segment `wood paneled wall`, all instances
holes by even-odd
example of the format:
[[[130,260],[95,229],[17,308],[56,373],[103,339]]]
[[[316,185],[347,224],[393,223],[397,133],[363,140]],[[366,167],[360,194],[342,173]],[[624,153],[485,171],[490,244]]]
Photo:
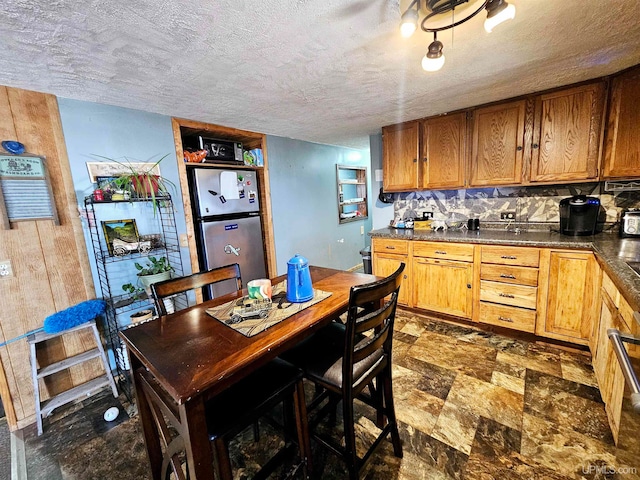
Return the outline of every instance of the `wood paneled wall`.
[[[50,220],[13,222],[10,230],[0,229],[0,260],[11,260],[13,276],[0,278],[0,342],[6,341],[42,326],[46,316],[95,296],[87,254],[62,129],[56,97],[51,95],[0,86],[0,140],[17,140],[24,144],[28,153],[45,156],[60,222],[58,227]],[[11,430],[19,429],[35,420],[35,409],[30,369],[29,350],[26,338],[0,348],[0,392]],[[43,399],[103,374],[100,361],[95,359],[49,377],[41,386]],[[65,335],[44,344],[38,353],[41,366],[95,347],[91,333]]]

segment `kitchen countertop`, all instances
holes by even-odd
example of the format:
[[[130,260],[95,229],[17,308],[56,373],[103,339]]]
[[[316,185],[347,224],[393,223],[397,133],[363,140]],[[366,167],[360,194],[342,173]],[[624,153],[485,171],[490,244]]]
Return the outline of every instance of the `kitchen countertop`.
[[[583,236],[579,237],[567,236],[551,231],[533,231],[516,233],[512,231],[488,229],[483,229],[476,231],[450,229],[445,231],[398,229],[387,227],[369,232],[369,237],[382,238],[433,241],[441,242],[470,243],[548,248],[579,249],[593,250],[600,264],[617,286],[631,306],[636,311],[640,310],[640,275],[636,274],[626,263],[623,257],[637,251],[640,256],[640,239],[620,239],[616,234],[602,233],[592,236]]]

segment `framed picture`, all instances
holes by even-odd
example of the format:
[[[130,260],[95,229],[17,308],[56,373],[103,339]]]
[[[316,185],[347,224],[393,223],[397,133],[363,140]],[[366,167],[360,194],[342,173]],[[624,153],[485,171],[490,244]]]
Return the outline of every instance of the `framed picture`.
[[[96,181],[97,187],[98,189],[102,189],[104,190],[109,184],[114,185],[111,183],[119,177],[96,176]]]
[[[122,220],[112,220],[102,221],[102,226],[108,251],[110,256],[114,256],[114,240],[118,240],[119,246],[126,251],[138,251],[139,236],[135,219],[126,219]]]
[[[90,180],[93,183],[97,183],[97,177],[117,177],[122,174],[131,173],[132,168],[137,172],[148,172],[160,176],[160,170],[158,162],[128,162],[123,164],[115,162],[86,162]]]

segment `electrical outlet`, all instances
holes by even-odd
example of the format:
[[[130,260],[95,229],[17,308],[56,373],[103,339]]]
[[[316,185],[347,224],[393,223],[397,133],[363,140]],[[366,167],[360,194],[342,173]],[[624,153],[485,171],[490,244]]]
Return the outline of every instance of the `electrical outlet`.
[[[10,260],[3,260],[1,261],[0,262],[0,278],[7,278],[13,276],[12,268]]]
[[[515,211],[506,211],[500,213],[500,219],[509,221],[511,220],[515,220],[516,215]]]
[[[363,224],[360,228],[360,234],[363,235],[364,235],[364,228]]]
[[[180,234],[179,237],[179,241],[180,247],[188,247],[188,239],[187,234]]]

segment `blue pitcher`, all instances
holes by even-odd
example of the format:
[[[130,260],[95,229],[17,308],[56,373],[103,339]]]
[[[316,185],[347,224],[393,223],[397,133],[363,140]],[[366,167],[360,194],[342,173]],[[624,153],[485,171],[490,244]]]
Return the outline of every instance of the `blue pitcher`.
[[[287,262],[288,267],[287,278],[287,290],[286,297],[289,302],[296,303],[300,303],[312,300],[314,295],[309,267],[307,259],[298,253]]]

